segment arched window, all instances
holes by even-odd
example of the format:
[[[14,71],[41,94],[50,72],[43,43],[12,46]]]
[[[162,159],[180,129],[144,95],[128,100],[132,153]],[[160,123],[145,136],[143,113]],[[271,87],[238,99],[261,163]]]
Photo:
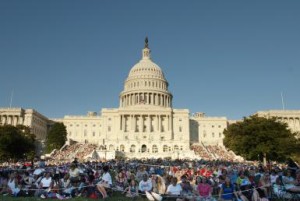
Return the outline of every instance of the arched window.
[[[136,148],[136,146],[135,145],[131,145],[130,150],[130,152],[134,153]]]
[[[142,145],[141,150],[142,153],[147,152],[147,147],[144,143],[144,145]]]
[[[174,145],[174,151],[175,151],[179,150],[179,146],[178,145]]]
[[[152,153],[157,153],[158,151],[157,145],[153,145],[152,148]]]
[[[163,152],[168,152],[168,147],[169,146],[165,145],[163,147]]]
[[[124,145],[120,145],[120,151],[124,152],[125,148],[125,146]]]
[[[109,150],[112,151],[114,150],[114,145],[110,144],[112,145],[109,145]]]

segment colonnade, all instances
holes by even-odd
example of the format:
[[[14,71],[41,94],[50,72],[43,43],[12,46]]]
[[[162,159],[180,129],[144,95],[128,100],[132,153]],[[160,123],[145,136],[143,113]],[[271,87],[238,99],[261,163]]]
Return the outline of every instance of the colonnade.
[[[0,124],[5,125],[7,124],[17,126],[15,125],[22,124],[23,124],[24,120],[25,119],[21,116],[15,115],[0,115]]]
[[[289,127],[290,127],[293,132],[297,131],[295,132],[299,131],[300,125],[300,117],[278,117],[277,119],[282,122],[287,123]]]
[[[300,117],[278,117],[278,120],[293,126],[300,127]]]
[[[132,93],[124,95],[120,98],[120,106],[123,107],[135,105],[145,104],[148,105],[153,105],[165,107],[172,107],[172,98],[169,94],[159,93],[150,93],[144,92],[146,93]]]
[[[173,124],[173,120],[171,115],[136,115],[127,114],[125,115],[121,115],[120,118],[120,130],[124,132],[164,132],[171,131],[172,129]]]

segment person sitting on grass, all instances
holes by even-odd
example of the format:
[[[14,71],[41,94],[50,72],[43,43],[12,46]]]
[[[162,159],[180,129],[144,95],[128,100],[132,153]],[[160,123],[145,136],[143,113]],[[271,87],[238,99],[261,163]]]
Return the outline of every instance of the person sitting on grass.
[[[107,193],[106,188],[110,188],[112,184],[112,180],[111,176],[109,172],[109,168],[108,166],[104,166],[103,169],[103,174],[101,178],[100,182],[98,182],[97,187],[98,191],[102,194],[103,199],[107,198],[108,197]]]
[[[126,197],[128,197],[133,198],[138,196],[138,187],[135,180],[131,180],[130,184],[129,185],[125,190],[124,192],[126,193]]]
[[[152,191],[152,180],[148,178],[148,176],[149,175],[145,174],[144,173],[143,178],[139,183],[139,190],[141,193],[150,192]]]
[[[182,189],[181,185],[177,183],[177,179],[178,178],[174,177],[171,179],[171,183],[167,188],[166,194],[173,196],[180,196],[182,193]]]

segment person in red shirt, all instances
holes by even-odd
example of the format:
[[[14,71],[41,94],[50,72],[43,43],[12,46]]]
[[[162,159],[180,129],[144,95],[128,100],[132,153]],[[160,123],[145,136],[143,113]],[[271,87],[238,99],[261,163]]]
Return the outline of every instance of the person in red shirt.
[[[198,192],[201,199],[203,199],[207,200],[211,199],[212,191],[213,190],[206,177],[202,177],[202,178],[199,184],[198,185]]]

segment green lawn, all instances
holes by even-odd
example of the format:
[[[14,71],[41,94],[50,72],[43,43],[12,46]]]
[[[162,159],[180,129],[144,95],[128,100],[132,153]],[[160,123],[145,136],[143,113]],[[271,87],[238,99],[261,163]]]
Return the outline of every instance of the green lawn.
[[[4,196],[0,196],[0,201],[52,201],[56,200],[59,201],[59,199],[46,199],[31,197],[17,197]],[[107,201],[149,201],[145,198],[141,198],[131,199],[124,196],[126,195],[121,195],[120,193],[116,192],[115,192],[113,196],[106,199],[104,200]],[[72,201],[98,201],[103,199],[92,199],[80,197],[76,197],[76,198],[67,199],[67,200]],[[277,199],[272,199],[272,201],[281,201],[283,200]]]

